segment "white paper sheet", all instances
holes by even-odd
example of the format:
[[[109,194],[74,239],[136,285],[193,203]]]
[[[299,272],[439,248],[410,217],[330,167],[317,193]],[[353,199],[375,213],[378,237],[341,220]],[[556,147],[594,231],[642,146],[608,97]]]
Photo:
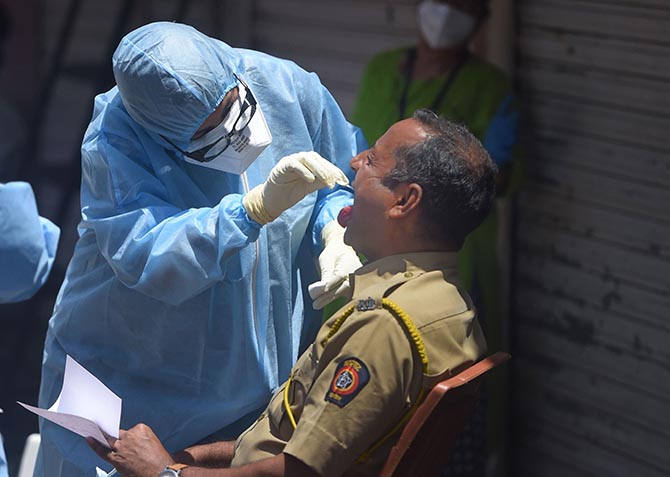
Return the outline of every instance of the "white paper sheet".
[[[42,417],[84,437],[91,437],[107,447],[110,447],[104,436],[103,431],[109,435],[118,438],[121,414],[122,400],[72,358],[67,355],[63,384],[61,392],[56,401],[48,410],[35,407],[19,402],[21,406]]]

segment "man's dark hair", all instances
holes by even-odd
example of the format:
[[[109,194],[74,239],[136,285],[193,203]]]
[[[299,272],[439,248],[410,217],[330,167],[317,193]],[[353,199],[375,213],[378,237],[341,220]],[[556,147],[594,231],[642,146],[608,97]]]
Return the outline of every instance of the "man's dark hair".
[[[400,183],[415,183],[420,185],[423,191],[422,208],[422,217],[427,228],[426,232],[436,234],[457,248],[461,247],[466,236],[480,224],[489,213],[495,193],[495,177],[497,170],[489,155],[479,141],[465,126],[439,117],[428,109],[418,109],[412,117],[421,123],[428,136],[424,141],[408,146],[399,147],[395,152],[396,167],[385,176],[384,181],[385,186],[392,188]]]

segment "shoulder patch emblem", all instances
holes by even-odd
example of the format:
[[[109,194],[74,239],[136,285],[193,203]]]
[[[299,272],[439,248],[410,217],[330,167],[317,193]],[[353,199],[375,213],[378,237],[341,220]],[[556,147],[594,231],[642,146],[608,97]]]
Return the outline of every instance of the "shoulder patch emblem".
[[[343,360],[336,369],[335,373],[325,397],[325,401],[330,402],[342,407],[349,403],[365,386],[369,382],[370,374],[366,365],[360,360],[354,357],[350,357]]]
[[[377,308],[377,304],[375,300],[371,297],[367,297],[369,298],[359,300],[356,306],[356,310],[359,311],[366,311],[373,310]]]

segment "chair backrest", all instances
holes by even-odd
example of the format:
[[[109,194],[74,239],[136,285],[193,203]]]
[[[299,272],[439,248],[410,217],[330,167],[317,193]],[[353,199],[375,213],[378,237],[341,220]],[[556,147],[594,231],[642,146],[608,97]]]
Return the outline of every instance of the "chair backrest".
[[[397,442],[392,448],[380,474],[380,477],[429,476],[439,475],[439,470],[444,467],[449,456],[449,452],[466,423],[472,411],[477,395],[480,378],[486,373],[509,360],[511,356],[507,353],[497,352],[466,369],[457,375],[438,383],[433,387],[404,428]]]

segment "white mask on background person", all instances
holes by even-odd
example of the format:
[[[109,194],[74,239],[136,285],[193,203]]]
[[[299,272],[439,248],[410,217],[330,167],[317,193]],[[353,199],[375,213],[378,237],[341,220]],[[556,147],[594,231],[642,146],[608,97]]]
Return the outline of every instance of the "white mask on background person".
[[[447,4],[428,0],[422,2],[418,7],[417,19],[419,28],[429,46],[434,49],[446,49],[463,43],[473,31],[476,20],[473,16]]]
[[[190,142],[183,159],[187,162],[230,173],[241,174],[254,162],[261,153],[271,142],[272,138],[260,106],[256,103],[250,90],[241,83],[238,85],[239,96],[224,119],[218,126],[199,138]],[[239,125],[245,123],[249,114],[253,114],[247,126],[240,130]],[[210,146],[205,152],[203,157],[189,157],[189,155],[199,156],[196,152],[202,150]],[[234,126],[236,131],[231,135]],[[228,141],[223,138],[230,136]],[[248,94],[250,101],[246,101]],[[241,117],[239,113],[244,109]],[[250,105],[255,103],[255,107]]]

